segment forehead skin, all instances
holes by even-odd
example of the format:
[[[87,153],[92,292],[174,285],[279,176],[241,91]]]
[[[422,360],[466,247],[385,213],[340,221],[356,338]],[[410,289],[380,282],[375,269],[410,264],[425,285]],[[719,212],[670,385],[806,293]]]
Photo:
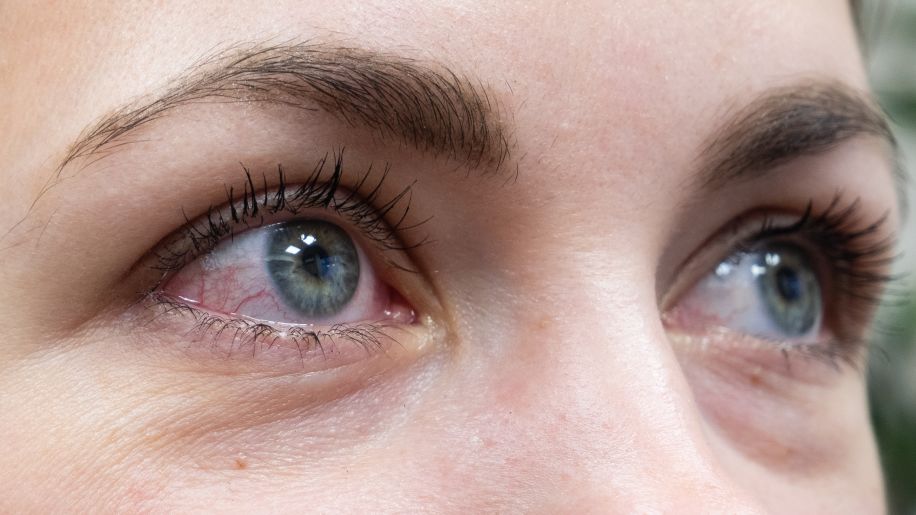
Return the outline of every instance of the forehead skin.
[[[196,503],[238,510],[233,495],[249,502],[285,497],[268,506],[287,510],[304,504],[297,494],[309,492],[308,506],[325,502],[351,507],[401,491],[380,510],[408,511],[408,500],[441,501],[445,509],[480,511],[509,506],[519,510],[550,506],[552,488],[566,496],[551,508],[596,508],[588,502],[604,502],[608,511],[654,506],[662,510],[719,507],[725,512],[756,507],[742,489],[800,493],[789,477],[773,477],[761,466],[730,480],[728,463],[744,463],[722,442],[696,447],[687,442],[704,441],[686,385],[659,329],[649,330],[635,311],[655,303],[653,284],[635,292],[628,280],[652,283],[656,265],[632,261],[664,247],[673,214],[647,208],[666,205],[682,189],[701,148],[725,113],[766,88],[810,77],[829,78],[863,90],[867,85],[846,2],[825,0],[657,1],[574,2],[375,1],[329,2],[163,2],[61,3],[40,6],[8,1],[0,9],[0,122],[3,127],[0,232],[20,221],[48,182],[69,146],[86,127],[116,108],[159,89],[214,50],[250,42],[311,41],[390,52],[425,61],[436,61],[478,80],[496,96],[508,119],[520,174],[516,194],[550,210],[540,221],[578,221],[563,227],[573,233],[615,224],[614,246],[631,250],[607,276],[595,281],[557,267],[571,282],[545,280],[543,270],[511,277],[539,292],[508,292],[530,326],[537,326],[536,301],[573,306],[576,292],[621,308],[612,323],[580,303],[578,316],[561,316],[554,329],[515,328],[505,310],[468,332],[482,342],[484,333],[579,344],[581,355],[545,347],[544,358],[510,349],[514,368],[485,376],[492,384],[450,384],[435,394],[445,405],[408,418],[410,430],[385,449],[370,449],[378,470],[348,470],[334,479],[371,478],[338,489],[316,477],[268,471],[239,487],[205,489],[195,476],[187,484],[201,488]],[[880,509],[880,479],[865,422],[862,382],[853,378],[850,416],[862,419],[849,434],[856,457],[849,462],[862,477],[824,478],[800,506],[824,507],[821,499],[846,496],[845,486],[856,484],[857,508]],[[586,382],[576,375],[596,363],[609,368],[607,383]],[[538,384],[570,385],[575,402],[536,390]],[[533,248],[513,256],[524,262],[565,263]],[[390,478],[383,471],[406,462],[414,476]],[[627,352],[609,356],[605,342],[635,342]],[[155,485],[178,499],[194,497],[180,491],[183,485]],[[466,401],[458,394],[476,389],[489,395]],[[586,236],[580,239],[583,257],[596,242]],[[133,491],[139,503],[146,494],[140,480]],[[486,282],[469,274],[466,282],[486,288]],[[889,177],[884,185],[890,200],[894,191]],[[669,500],[652,505],[653,498],[670,494]],[[462,432],[464,424],[477,430],[471,436]],[[517,442],[515,449],[492,443]],[[597,213],[583,217],[583,205]]]

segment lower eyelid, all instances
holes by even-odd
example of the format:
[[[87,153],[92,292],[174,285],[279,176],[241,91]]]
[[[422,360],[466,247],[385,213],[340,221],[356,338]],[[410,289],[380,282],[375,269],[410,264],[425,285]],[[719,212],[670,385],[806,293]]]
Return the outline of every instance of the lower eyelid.
[[[836,398],[850,380],[849,375],[835,373],[826,363],[793,355],[785,357],[771,348],[755,348],[744,343],[721,346],[713,342],[707,342],[711,347],[702,348],[699,341],[684,341],[675,334],[673,344],[701,414],[713,432],[729,440],[750,459],[784,470],[805,473],[816,467],[830,466],[845,442],[831,431],[824,431],[823,420],[837,420],[834,409],[845,409],[844,402]]]
[[[831,339],[802,343],[780,342],[763,339],[718,326],[701,331],[688,331],[666,324],[669,340],[677,353],[698,357],[692,361],[707,362],[720,362],[737,367],[746,373],[773,378],[773,384],[788,392],[794,385],[801,384],[824,387],[834,384],[844,375],[839,373],[844,366],[857,369],[861,366],[867,346],[864,342],[847,342]]]
[[[205,370],[223,369],[236,373],[244,370],[300,373],[336,369],[380,356],[384,359],[394,354],[412,354],[424,347],[431,335],[432,321],[428,320],[412,325],[395,322],[367,322],[320,327],[309,327],[286,324],[268,325],[236,317],[227,317],[211,314],[161,292],[155,292],[147,295],[136,307],[142,311],[130,317],[129,323],[140,327],[132,333],[145,350],[161,354],[179,353],[181,359],[203,364]]]
[[[391,304],[396,298],[392,289],[377,276],[375,267],[361,247],[358,236],[351,234],[358,256],[360,273],[355,295],[340,312],[324,317],[305,317],[297,313],[282,300],[263,265],[265,241],[274,225],[251,229],[219,244],[216,248],[175,272],[159,289],[173,297],[180,298],[200,309],[221,316],[242,316],[267,324],[283,323],[328,326],[343,323],[366,321],[361,314],[369,312],[381,315],[384,309],[388,319],[395,319],[403,323],[410,323],[410,310],[408,306]]]

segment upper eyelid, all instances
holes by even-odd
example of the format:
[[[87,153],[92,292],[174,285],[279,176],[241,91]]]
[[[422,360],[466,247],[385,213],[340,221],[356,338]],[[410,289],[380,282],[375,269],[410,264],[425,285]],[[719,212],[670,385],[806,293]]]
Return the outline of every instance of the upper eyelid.
[[[269,190],[265,174],[259,186],[253,171],[243,166],[244,178],[240,192],[236,193],[236,186],[226,186],[226,207],[215,209],[211,208],[203,216],[192,220],[185,214],[185,226],[179,230],[179,236],[168,237],[155,253],[159,264],[155,267],[165,272],[177,269],[191,260],[211,250],[224,238],[232,236],[238,226],[247,229],[264,225],[265,217],[283,212],[294,215],[306,209],[328,209],[346,218],[360,230],[362,235],[382,250],[406,251],[429,243],[428,235],[420,234],[411,245],[404,244],[404,236],[422,226],[428,219],[406,224],[411,201],[411,184],[382,201],[382,186],[388,176],[387,169],[375,176],[371,166],[354,179],[350,176],[344,177],[342,150],[335,153],[331,172],[326,173],[328,156],[320,159],[309,176],[299,184],[287,185],[282,166],[276,168],[278,185]],[[398,262],[389,261],[389,264],[408,271],[415,271]],[[393,221],[386,221],[386,217],[394,212]]]
[[[791,241],[803,248],[821,269],[817,272],[821,283],[822,298],[830,300],[823,305],[824,326],[831,336],[828,341],[815,342],[796,348],[795,343],[785,350],[800,350],[809,356],[822,358],[835,367],[840,361],[858,369],[869,345],[863,334],[869,327],[872,311],[887,294],[884,290],[895,278],[888,270],[893,261],[894,235],[881,231],[887,217],[881,216],[875,221],[864,221],[860,218],[858,197],[850,202],[837,195],[826,207],[814,208],[810,205],[802,214],[752,213],[738,217],[700,246],[701,250],[690,255],[677,272],[678,280],[660,301],[663,321],[677,308],[680,299],[711,271],[715,264],[737,252],[750,251],[755,244]],[[838,263],[834,254],[838,253],[848,256],[849,263]],[[840,238],[852,241],[829,243],[817,239]],[[725,247],[725,254],[710,251],[708,247]],[[855,292],[849,292],[849,281],[857,282]],[[773,221],[785,215],[785,223]]]
[[[813,206],[810,202],[804,211],[793,213],[783,210],[772,210],[758,209],[735,218],[707,239],[677,267],[676,280],[660,299],[660,306],[666,311],[696,280],[695,275],[708,272],[710,268],[730,254],[758,241],[782,237],[793,238],[811,238],[816,236],[817,226],[829,223],[839,226],[833,229],[838,235],[853,236],[856,241],[849,243],[842,250],[847,253],[854,253],[859,265],[870,269],[856,272],[842,267],[858,266],[855,264],[828,263],[833,268],[841,267],[838,273],[854,273],[860,275],[877,268],[886,269],[896,257],[893,253],[895,234],[882,232],[884,215],[869,223],[863,223],[859,218],[859,198],[847,202],[838,194],[825,206]],[[882,287],[894,277],[881,273],[874,273],[872,285],[879,283]],[[822,248],[823,242],[806,241],[806,245],[821,253],[829,253],[831,249]],[[719,250],[713,253],[710,249],[724,249],[725,255]],[[878,302],[877,298],[872,297],[869,301]],[[782,218],[784,223],[774,221]],[[689,275],[688,280],[682,278]]]
[[[347,129],[362,128],[381,136],[384,141],[404,141],[421,152],[458,162],[468,169],[480,169],[488,180],[510,182],[518,176],[519,164],[507,171],[515,145],[511,126],[496,92],[485,86],[483,82],[449,69],[446,65],[383,52],[315,43],[268,43],[237,43],[200,59],[158,92],[137,93],[138,101],[118,107],[83,128],[78,138],[70,144],[45,185],[27,208],[6,231],[0,231],[0,246],[30,229],[26,222],[41,215],[42,210],[36,209],[51,189],[89,169],[105,173],[114,173],[95,165],[138,142],[154,140],[147,135],[138,138],[136,132],[169,120],[173,114],[207,102],[226,103],[261,103],[300,112],[316,111],[316,106],[338,117]],[[366,91],[367,97],[352,96],[353,90]]]

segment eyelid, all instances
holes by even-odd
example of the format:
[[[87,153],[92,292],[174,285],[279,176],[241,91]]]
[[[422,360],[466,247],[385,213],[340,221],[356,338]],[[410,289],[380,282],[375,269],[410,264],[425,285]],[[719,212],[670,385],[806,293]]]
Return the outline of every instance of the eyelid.
[[[794,213],[784,208],[777,209],[757,208],[738,216],[705,241],[676,268],[675,280],[661,296],[660,305],[664,312],[696,281],[698,275],[707,272],[728,256],[738,250],[748,250],[760,241],[773,238],[789,239],[812,252],[824,252],[830,250],[817,245],[827,242],[812,240],[832,236],[844,237],[847,248],[833,250],[846,250],[846,261],[865,261],[870,268],[886,269],[897,258],[892,253],[895,243],[895,235],[881,232],[888,215],[883,215],[870,223],[863,224],[859,216],[859,199],[845,202],[838,193],[824,208],[816,209],[812,199],[803,211]],[[893,278],[885,274],[876,273],[871,277],[879,288]],[[822,256],[812,256],[817,263],[828,265]],[[830,230],[832,234],[825,234],[824,229]]]
[[[274,375],[326,373],[355,367],[361,375],[365,368],[376,369],[378,360],[384,361],[386,367],[405,360],[412,361],[435,346],[431,344],[442,338],[441,329],[432,317],[426,316],[412,324],[358,323],[312,329],[285,324],[262,324],[241,318],[216,315],[199,309],[157,292],[146,293],[138,306],[144,313],[130,316],[130,323],[137,324],[142,331],[131,331],[129,339],[134,340],[138,351],[163,362],[163,366],[172,369],[187,369],[209,374],[237,375],[241,374]],[[150,341],[144,334],[157,334],[155,341]]]
[[[317,327],[254,320],[243,316],[210,312],[164,293],[161,289],[175,273],[194,260],[201,258],[225,241],[243,232],[258,230],[271,224],[298,218],[322,219],[340,226],[363,250],[376,249],[363,253],[382,281],[390,286],[398,298],[409,298],[410,306],[433,307],[435,303],[419,274],[401,273],[414,271],[406,252],[426,242],[425,236],[411,245],[403,244],[402,235],[421,226],[424,221],[407,225],[411,185],[393,195],[384,197],[382,184],[388,175],[388,168],[376,175],[371,168],[358,175],[344,175],[341,154],[335,154],[333,170],[325,173],[327,158],[320,160],[306,180],[297,185],[288,185],[282,167],[277,168],[278,186],[268,190],[266,175],[258,182],[250,170],[244,168],[244,181],[239,195],[234,187],[225,187],[227,203],[192,221],[186,216],[186,225],[157,248],[148,262],[159,272],[158,280],[143,296],[142,308],[148,310],[154,322],[173,319],[176,323],[162,329],[187,335],[208,333],[212,339],[209,345],[191,345],[209,356],[214,351],[235,355],[242,345],[253,354],[270,355],[266,361],[293,360],[299,363],[316,356],[334,366],[380,352],[387,353],[394,342],[406,350],[412,347],[406,340],[417,342],[422,334],[428,334],[434,323],[428,313],[420,318],[393,316],[392,320],[356,322]],[[162,315],[184,316],[184,322]],[[407,330],[407,337],[402,340],[397,334]]]
[[[845,202],[838,194],[825,207],[814,209],[812,200],[802,214],[791,214],[783,210],[770,212],[758,209],[736,218],[692,253],[678,271],[674,283],[662,297],[661,306],[664,320],[671,320],[670,314],[684,295],[720,262],[737,252],[750,249],[761,242],[787,241],[804,248],[809,254],[822,281],[825,327],[835,341],[833,346],[853,356],[858,348],[862,348],[861,339],[871,313],[880,300],[879,296],[885,285],[891,278],[886,271],[892,261],[893,236],[883,236],[884,216],[870,223],[862,223],[858,199]],[[857,287],[857,291],[850,291],[850,285]]]
[[[206,341],[206,345],[200,346],[192,344],[185,349],[193,353],[231,357],[240,353],[243,358],[249,355],[261,361],[280,363],[298,360],[303,367],[311,360],[319,358],[326,363],[338,367],[387,350],[394,343],[401,343],[394,331],[409,331],[409,326],[392,322],[388,323],[375,321],[332,325],[327,327],[315,327],[277,322],[266,323],[239,316],[211,313],[161,292],[149,292],[145,299],[148,307],[159,314],[186,316],[192,327],[184,334]],[[155,323],[169,322],[166,318],[159,316],[154,319]],[[355,345],[345,345],[340,342],[351,342]]]
[[[792,215],[783,211],[768,213],[764,210],[756,209],[737,217],[702,243],[698,248],[689,255],[677,269],[674,275],[675,279],[661,297],[660,310],[664,313],[671,309],[678,300],[704,275],[714,269],[716,265],[738,250],[745,248],[767,221],[779,220],[780,224],[790,225],[798,219],[799,215]]]
[[[155,268],[165,273],[171,272],[212,249],[224,238],[231,238],[239,231],[263,226],[272,221],[280,221],[283,216],[294,216],[307,209],[320,209],[340,216],[356,228],[361,235],[381,251],[392,251],[396,254],[406,252],[430,242],[425,235],[412,238],[412,243],[405,243],[406,238],[413,235],[428,219],[408,224],[413,184],[409,185],[385,201],[381,201],[383,186],[389,171],[387,165],[376,179],[372,166],[348,182],[344,174],[342,151],[335,154],[333,168],[329,173],[324,173],[328,162],[327,155],[317,163],[309,176],[299,184],[288,185],[283,167],[278,165],[276,170],[278,186],[268,190],[266,174],[262,174],[263,189],[258,190],[251,170],[243,166],[244,178],[240,194],[234,186],[225,186],[226,202],[223,207],[215,209],[211,206],[206,213],[193,221],[185,214],[185,226],[159,246]],[[391,258],[387,264],[413,271],[403,260]]]

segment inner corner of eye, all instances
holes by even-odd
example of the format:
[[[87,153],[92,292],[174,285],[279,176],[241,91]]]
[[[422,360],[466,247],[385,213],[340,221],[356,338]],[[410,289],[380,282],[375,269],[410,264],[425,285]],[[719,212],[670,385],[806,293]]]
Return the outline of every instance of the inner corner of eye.
[[[214,248],[178,270],[162,289],[163,293],[211,313],[248,319],[268,323],[325,326],[365,322],[412,323],[416,318],[414,310],[397,290],[383,280],[359,243],[341,226],[325,219],[305,218],[286,221],[252,229],[217,244]]]

